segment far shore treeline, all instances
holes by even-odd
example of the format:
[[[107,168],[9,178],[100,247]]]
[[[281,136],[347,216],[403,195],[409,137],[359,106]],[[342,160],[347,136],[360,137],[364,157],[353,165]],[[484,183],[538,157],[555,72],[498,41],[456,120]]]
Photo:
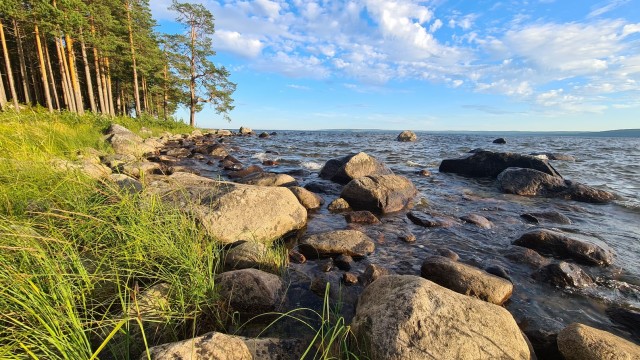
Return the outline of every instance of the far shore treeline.
[[[190,125],[195,127],[195,115],[207,102],[226,119],[233,108],[231,95],[236,86],[228,80],[229,74],[226,69],[215,65],[210,59],[215,53],[212,49],[211,36],[214,32],[213,16],[203,5],[174,2],[171,8],[177,15],[176,20],[184,26],[184,34],[165,34],[156,32],[148,0],[1,0],[0,5],[0,38],[2,49],[0,60],[0,106],[3,111],[20,111],[22,105],[45,107],[50,112],[65,110],[83,115],[87,111],[111,116],[126,115],[139,117],[146,115],[166,119],[182,104],[190,109]]]

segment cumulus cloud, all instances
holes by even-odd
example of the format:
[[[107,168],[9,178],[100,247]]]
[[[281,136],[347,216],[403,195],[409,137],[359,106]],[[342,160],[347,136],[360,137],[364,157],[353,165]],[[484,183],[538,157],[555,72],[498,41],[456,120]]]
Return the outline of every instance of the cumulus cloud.
[[[235,31],[218,30],[214,36],[214,48],[219,51],[227,51],[237,55],[253,58],[259,55],[264,46],[264,44],[258,39],[252,38],[248,36],[244,36]]]

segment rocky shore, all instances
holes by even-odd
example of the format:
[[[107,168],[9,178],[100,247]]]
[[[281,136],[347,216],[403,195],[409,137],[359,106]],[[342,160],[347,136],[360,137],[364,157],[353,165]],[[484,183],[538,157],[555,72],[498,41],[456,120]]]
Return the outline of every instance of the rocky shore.
[[[503,266],[486,266],[461,260],[455,249],[441,248],[428,249],[421,264],[411,264],[402,272],[367,259],[389,240],[408,245],[416,241],[415,229],[428,232],[457,227],[471,227],[476,231],[489,231],[500,224],[476,212],[456,217],[419,205],[419,193],[412,180],[391,170],[389,166],[363,151],[327,160],[316,177],[270,172],[278,163],[268,159],[260,165],[242,163],[234,155],[243,150],[228,144],[234,136],[252,137],[257,141],[280,135],[265,133],[256,136],[251,129],[243,128],[237,133],[221,130],[143,139],[125,128],[113,124],[105,137],[116,153],[79,164],[65,164],[111,182],[129,192],[157,198],[194,216],[211,236],[227,247],[225,269],[216,279],[224,303],[244,320],[268,312],[285,312],[300,304],[295,297],[315,295],[317,304],[329,282],[331,301],[343,303],[342,314],[349,323],[361,354],[376,359],[640,359],[638,311],[622,308],[618,313],[619,336],[580,323],[565,324],[561,327],[538,325],[545,321],[526,321],[520,313],[511,313],[506,305],[527,283],[515,280]],[[590,270],[615,266],[615,254],[603,243],[594,242],[559,231],[554,225],[572,220],[560,213],[546,211],[523,213],[521,221],[535,224],[535,228],[522,232],[504,250],[503,259],[525,265],[529,270],[528,282],[556,287],[558,291],[598,287],[602,281],[590,275]],[[607,203],[616,198],[611,192],[564,179],[545,157],[477,149],[463,158],[441,160],[439,173],[452,173],[463,177],[487,179],[504,193],[530,197],[547,197],[587,203]],[[148,352],[152,359],[194,358],[203,359],[300,359],[308,340],[292,336],[259,338],[212,332],[199,337],[152,347]],[[264,255],[276,240],[284,242],[289,249],[287,271],[276,274]],[[346,226],[319,231],[310,221],[319,210],[344,219]],[[197,168],[185,164],[185,159],[216,169],[223,179],[200,176]],[[389,233],[369,229],[387,221],[395,230]],[[402,133],[396,140],[410,143],[416,141],[416,134]]]

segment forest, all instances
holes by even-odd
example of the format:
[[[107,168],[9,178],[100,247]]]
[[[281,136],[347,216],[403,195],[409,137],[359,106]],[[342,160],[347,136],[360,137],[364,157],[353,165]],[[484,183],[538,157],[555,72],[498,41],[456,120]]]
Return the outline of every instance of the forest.
[[[42,106],[50,111],[68,111],[82,115],[87,112],[112,116],[150,116],[163,119],[171,116],[179,106],[183,105],[190,109],[190,125],[195,126],[195,114],[207,103],[226,119],[233,108],[231,96],[236,86],[228,80],[229,73],[224,67],[214,65],[210,59],[215,53],[212,49],[211,36],[214,32],[213,15],[201,5],[174,2],[171,8],[177,15],[176,20],[184,26],[184,34],[164,34],[156,31],[148,0],[3,0],[0,4],[0,39],[2,46],[0,61],[0,106],[3,111],[13,110],[19,112],[22,106]]]

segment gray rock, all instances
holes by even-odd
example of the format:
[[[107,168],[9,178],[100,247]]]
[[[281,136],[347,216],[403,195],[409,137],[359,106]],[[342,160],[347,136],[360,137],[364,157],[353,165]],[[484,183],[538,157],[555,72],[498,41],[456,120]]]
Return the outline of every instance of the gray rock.
[[[490,229],[493,227],[493,223],[486,218],[480,215],[476,214],[468,214],[461,217],[460,218],[461,220],[467,223],[473,224],[481,228],[486,229]]]
[[[499,305],[503,304],[511,295],[513,291],[513,284],[509,281],[499,277],[490,274],[480,269],[440,256],[428,257],[422,264],[421,269],[421,276],[438,284],[452,290],[462,294],[472,296]]]
[[[225,268],[227,270],[237,270],[249,268],[254,268],[269,271],[275,271],[279,265],[274,260],[268,256],[269,250],[265,244],[253,241],[238,241],[235,245],[226,252],[224,260]]]
[[[494,178],[498,176],[501,172],[510,167],[529,168],[543,172],[553,176],[562,177],[547,161],[531,156],[512,153],[502,153],[487,151],[480,151],[458,159],[446,159],[441,162],[439,169],[440,172],[448,172],[470,177],[489,177]]]
[[[506,193],[527,196],[552,196],[566,190],[564,179],[533,169],[511,167],[506,169],[497,176],[497,183],[500,190]]]
[[[234,311],[238,312],[242,315],[258,315],[263,313],[276,311],[280,306],[284,295],[284,284],[282,280],[279,276],[256,269],[241,269],[222,273],[216,277],[216,281],[221,299],[226,304]]]
[[[460,257],[459,256],[458,254],[453,251],[449,249],[443,248],[440,248],[436,249],[437,254],[443,257],[449,258],[450,259],[454,261],[458,261]]]
[[[341,193],[341,197],[345,199],[354,210],[366,210],[379,213],[388,213],[401,210],[406,207],[409,203],[417,194],[417,190],[411,181],[403,176],[393,175],[370,175],[353,180],[346,185]]]
[[[188,148],[180,147],[176,147],[178,148],[172,148],[166,151],[166,155],[169,156],[180,158],[181,157],[187,157],[191,155],[192,154],[192,150]]]
[[[552,211],[532,212],[526,213],[519,215],[524,219],[530,222],[535,224],[554,223],[568,225],[572,223],[570,219],[566,216],[559,212],[550,210]]]
[[[341,270],[347,271],[351,270],[353,262],[354,262],[353,258],[349,255],[341,254],[334,259],[334,262],[335,266]]]
[[[361,283],[366,286],[372,283],[381,277],[390,274],[389,270],[385,268],[375,264],[368,264],[365,269],[364,273],[361,275],[360,280]]]
[[[404,142],[413,142],[417,141],[417,137],[415,133],[411,131],[407,130],[405,130],[398,135],[397,140],[397,141]]]
[[[588,287],[594,284],[593,279],[587,274],[577,265],[564,262],[553,263],[541,268],[531,276],[535,279],[546,282],[557,287],[564,288],[581,288]]]
[[[297,360],[301,359],[306,349],[308,344],[304,341],[300,339],[259,338],[255,338],[241,337],[252,355],[254,360]]]
[[[571,183],[568,188],[564,196],[572,200],[577,201],[591,203],[599,203],[597,204],[607,203],[615,199],[616,195],[612,193],[605,190],[599,189],[593,187],[578,183]]]
[[[607,316],[615,323],[623,326],[632,334],[638,339],[640,339],[640,309],[636,309],[616,305],[609,307],[606,311]]]
[[[290,186],[297,185],[296,180],[292,176],[284,174],[269,173],[263,172],[255,173],[237,180],[237,182],[244,184],[259,186],[270,186],[274,187],[279,186]]]
[[[139,193],[143,190],[143,186],[141,182],[131,177],[124,174],[111,174],[109,178],[121,191],[131,194]]]
[[[560,332],[557,339],[559,351],[564,355],[566,360],[599,360],[603,359],[612,360],[635,360],[640,359],[640,346],[605,331],[601,330],[578,323],[572,323]]]
[[[330,180],[338,183],[345,184],[354,179],[370,175],[382,175],[393,174],[391,170],[375,158],[363,152],[346,156],[342,158],[329,160],[320,171],[319,176],[324,179]]]
[[[451,227],[458,224],[454,219],[442,216],[436,216],[422,212],[418,211],[411,211],[407,213],[407,216],[414,224],[425,227]]]
[[[158,174],[162,173],[162,167],[159,163],[144,161],[137,161],[139,162],[127,163],[122,165],[118,167],[117,172],[125,174],[134,177],[138,178],[142,178],[150,174]]]
[[[595,244],[569,238],[561,233],[544,229],[537,229],[526,233],[520,236],[513,244],[535,250],[541,254],[555,257],[561,259],[571,259],[577,262],[589,265],[608,266],[613,262],[613,255],[611,251]]]
[[[369,237],[360,231],[352,230],[339,230],[316,234],[308,236],[302,239],[299,246],[301,252],[308,258],[317,258],[317,257],[343,254],[355,257],[363,257],[371,253],[375,250],[375,244]]]
[[[253,360],[252,354],[242,338],[228,335],[216,332],[211,332],[198,337],[178,342],[165,344],[153,347],[146,351],[140,356],[140,360],[145,360],[149,357],[154,360],[174,360],[179,359],[202,360]]]
[[[303,206],[308,210],[314,210],[320,208],[324,202],[323,198],[316,194],[302,187],[297,186],[287,187],[296,197]]]
[[[537,269],[550,263],[550,260],[542,256],[537,252],[535,250],[519,246],[512,246],[507,249],[504,253],[505,257],[515,263],[520,264],[525,264]]]
[[[375,360],[426,359],[531,359],[528,346],[515,321],[509,312],[501,307],[456,293],[427,280],[412,275],[392,275],[382,277],[366,287],[359,300],[356,313],[351,326],[360,347]]]
[[[144,143],[143,139],[129,130],[122,126],[117,124],[112,124],[107,131],[107,140],[113,148],[116,154],[121,154],[132,155],[136,157],[140,157],[146,154],[155,152],[156,148],[149,144]]]
[[[498,138],[494,140],[493,139],[492,143],[497,144],[505,144],[507,143],[505,139],[503,138]]]

